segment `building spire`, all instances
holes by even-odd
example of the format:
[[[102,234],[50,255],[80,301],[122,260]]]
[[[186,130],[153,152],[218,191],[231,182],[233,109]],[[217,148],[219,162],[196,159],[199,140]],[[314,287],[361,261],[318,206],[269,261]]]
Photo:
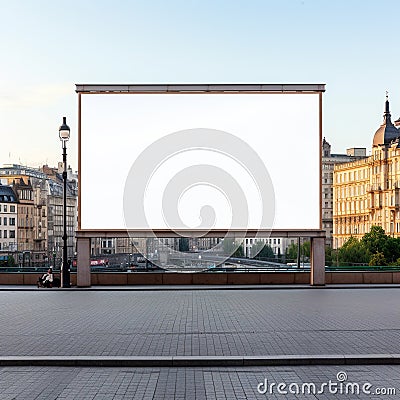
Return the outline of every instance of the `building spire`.
[[[386,90],[386,97],[384,113],[383,118],[383,123],[375,133],[373,141],[373,146],[389,145],[395,140],[399,137],[399,131],[393,124],[391,120],[390,108],[389,99],[389,95]]]
[[[392,125],[391,118],[389,103],[389,95],[387,90],[386,93],[386,97],[385,106],[384,119],[383,124],[386,125]]]

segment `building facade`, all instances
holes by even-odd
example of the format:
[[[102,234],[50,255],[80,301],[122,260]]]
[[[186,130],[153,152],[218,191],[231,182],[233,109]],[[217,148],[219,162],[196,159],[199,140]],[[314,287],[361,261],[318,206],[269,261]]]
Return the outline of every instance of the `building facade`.
[[[13,179],[12,183],[12,187],[18,199],[17,213],[18,223],[18,233],[17,248],[21,258],[22,257],[23,264],[29,263],[32,257],[32,254],[35,248],[34,243],[34,212],[33,189],[29,178],[26,179],[20,178],[18,179]]]
[[[285,254],[287,248],[289,244],[289,239],[285,238],[246,238],[244,241],[244,247],[245,257],[252,258],[256,256],[256,254],[254,254],[253,247],[258,242],[262,242],[270,246],[273,252],[275,257],[278,257]],[[260,251],[260,246],[257,245],[257,247]]]
[[[0,183],[0,254],[5,253],[12,256],[17,251],[18,231],[18,226],[17,209],[18,207],[16,195],[10,186],[2,185]]]
[[[15,164],[7,165],[0,169],[0,178],[2,182],[11,185],[17,196],[18,204],[18,237],[17,248],[20,265],[59,265],[62,257],[63,235],[63,183],[62,178],[63,164],[59,163],[58,168],[52,168],[45,166],[39,169],[31,168]],[[67,177],[67,250],[68,258],[73,259],[75,255],[76,247],[75,232],[77,227],[77,175],[72,173],[72,169],[68,168]]]
[[[399,139],[400,131],[392,124],[388,98],[386,99],[383,123],[375,133],[373,140],[371,156],[364,159],[334,166],[334,248],[340,247],[352,236],[361,239],[364,234],[370,231],[373,225],[381,226],[386,233],[396,237],[400,237],[400,144]]]
[[[322,223],[322,227],[326,233],[326,245],[333,247],[333,210],[334,206],[333,183],[334,166],[339,164],[351,162],[357,160],[366,158],[366,148],[351,148],[347,149],[346,154],[331,154],[331,146],[324,137],[322,144]]]

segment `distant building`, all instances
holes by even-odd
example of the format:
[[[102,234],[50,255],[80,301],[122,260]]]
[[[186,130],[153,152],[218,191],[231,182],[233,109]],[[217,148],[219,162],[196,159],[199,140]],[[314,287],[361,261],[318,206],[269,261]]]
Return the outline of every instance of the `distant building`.
[[[63,164],[59,163],[58,168],[51,168],[47,166],[37,169],[15,164],[6,165],[0,168],[0,180],[12,186],[19,202],[18,207],[18,251],[20,264],[59,264],[62,256],[63,237],[63,183],[62,178]],[[68,258],[72,259],[75,255],[76,248],[75,233],[77,226],[77,175],[68,167],[67,178],[67,234]]]
[[[34,237],[34,212],[33,189],[29,178],[26,179],[20,178],[18,179],[13,179],[12,184],[12,188],[18,199],[17,211],[18,225],[18,238],[17,242],[18,252],[22,253],[22,260],[24,264],[32,259],[32,254],[35,250]]]
[[[258,242],[262,242],[266,245],[270,246],[273,252],[276,257],[284,255],[289,244],[289,240],[286,238],[246,238],[244,242],[244,246],[245,256],[251,258],[255,257],[256,255],[253,250],[253,246]],[[260,250],[259,246],[256,247]],[[294,240],[291,241],[294,242]]]
[[[345,241],[352,236],[360,238],[371,229],[373,225],[381,226],[386,233],[396,237],[400,237],[400,131],[392,124],[388,98],[385,104],[384,121],[375,133],[372,146],[372,154],[367,158],[334,166],[334,247],[341,247]]]
[[[18,205],[16,195],[10,186],[0,184],[0,252],[11,254],[17,252],[18,228],[17,209]]]
[[[360,159],[366,158],[366,148],[348,148],[346,154],[331,154],[331,146],[323,137],[322,150],[322,227],[326,233],[326,245],[332,247],[333,243],[332,239],[333,235],[333,180],[334,166],[338,164],[351,162]]]

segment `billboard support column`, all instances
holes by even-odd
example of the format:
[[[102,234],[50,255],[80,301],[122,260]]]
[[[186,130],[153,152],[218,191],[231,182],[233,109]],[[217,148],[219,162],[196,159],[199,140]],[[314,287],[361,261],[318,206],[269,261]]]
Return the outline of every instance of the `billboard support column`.
[[[90,242],[91,242],[90,238],[86,238],[78,237],[77,240],[77,287],[91,287],[91,280],[90,259]]]
[[[310,284],[313,286],[321,286],[325,285],[325,237],[316,237],[311,239],[311,270],[310,277],[311,275],[311,280]]]

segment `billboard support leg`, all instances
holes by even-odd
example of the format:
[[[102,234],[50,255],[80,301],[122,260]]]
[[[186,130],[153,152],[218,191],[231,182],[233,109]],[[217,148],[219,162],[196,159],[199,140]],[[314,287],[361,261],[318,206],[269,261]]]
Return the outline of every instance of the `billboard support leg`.
[[[77,241],[77,287],[91,287],[91,280],[90,259],[90,242],[91,242],[90,238],[79,238],[78,236]]]
[[[311,238],[311,269],[310,276],[311,280],[310,284],[313,286],[321,286],[325,285],[325,238],[315,237],[317,238]]]

